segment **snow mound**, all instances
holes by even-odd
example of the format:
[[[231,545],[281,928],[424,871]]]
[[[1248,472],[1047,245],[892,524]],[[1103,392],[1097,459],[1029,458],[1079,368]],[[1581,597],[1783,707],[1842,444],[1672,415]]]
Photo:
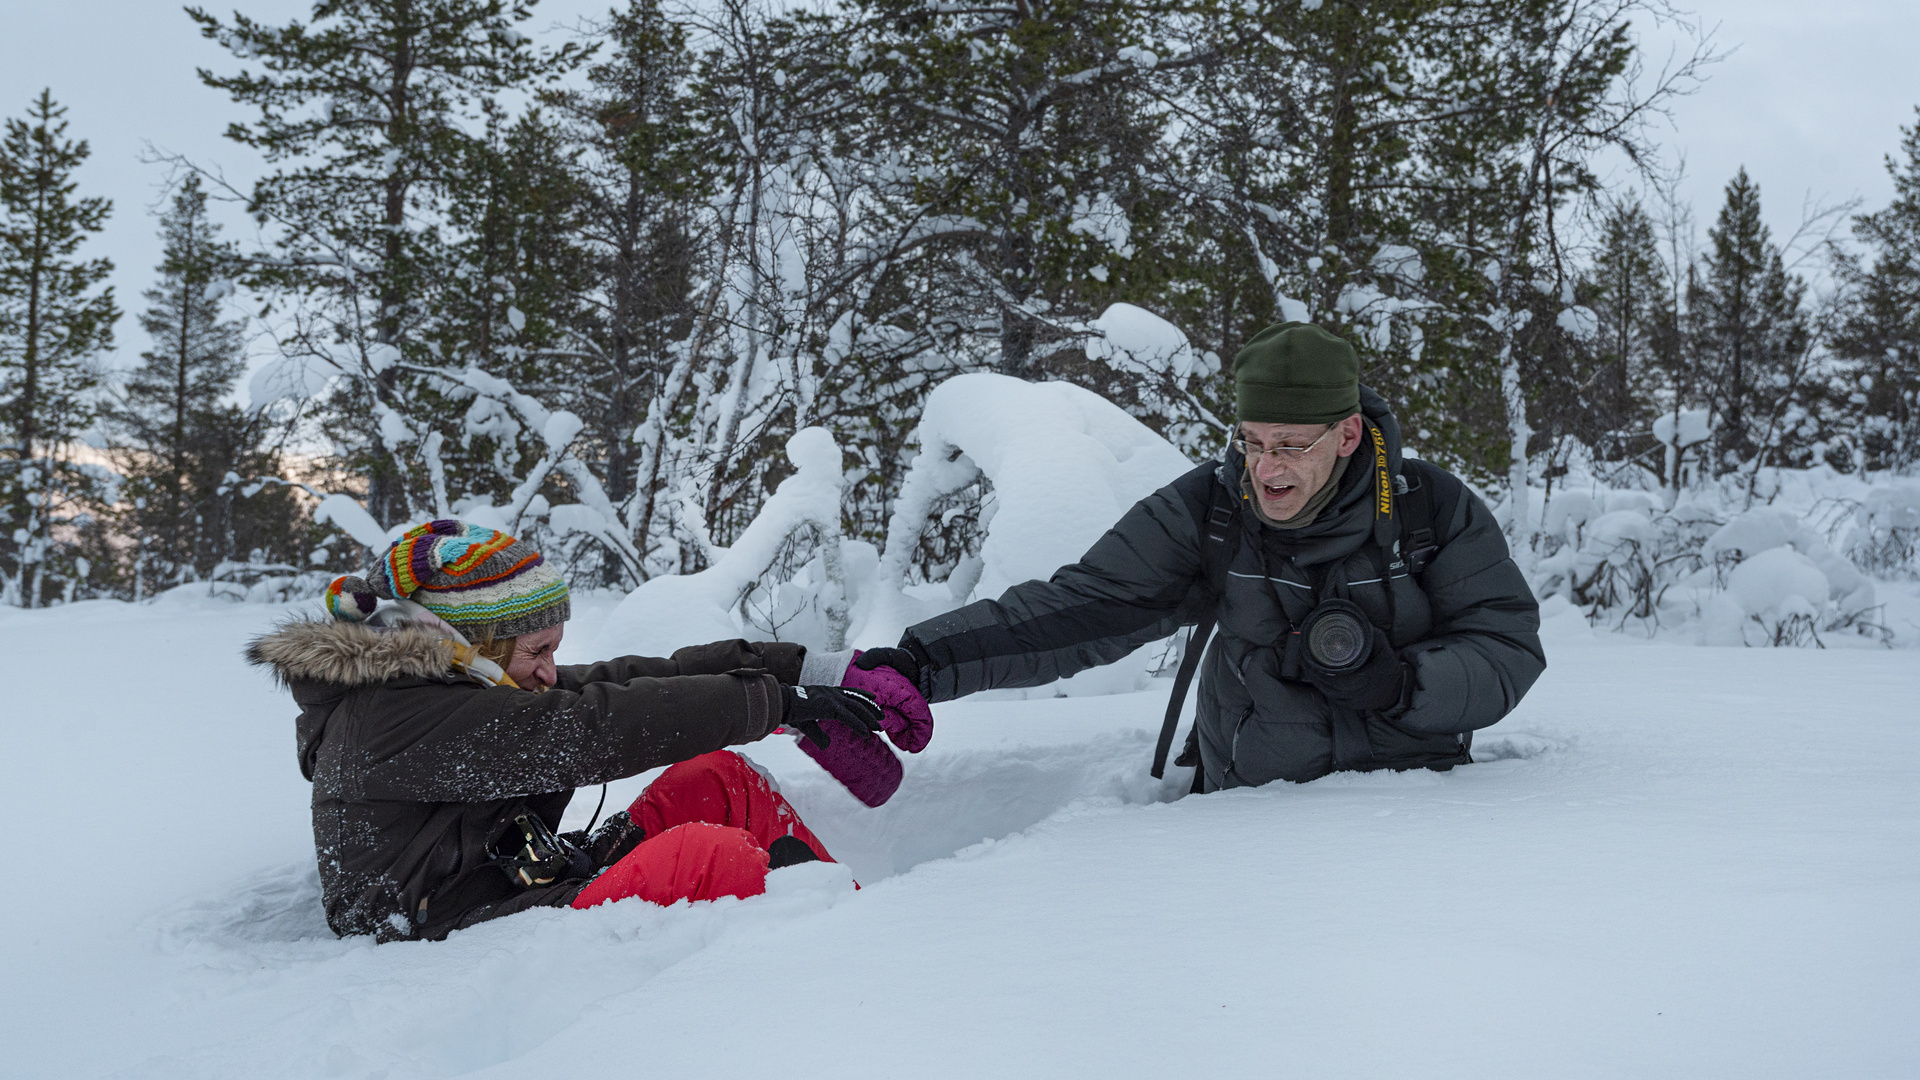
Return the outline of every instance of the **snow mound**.
[[[798,471],[784,481],[730,548],[716,549],[717,559],[709,568],[694,574],[653,577],[634,590],[605,621],[593,646],[597,656],[637,655],[666,656],[684,646],[744,636],[765,638],[766,634],[749,634],[740,609],[741,602],[769,571],[789,538],[802,529],[815,528],[827,542],[838,545],[841,502],[845,484],[841,450],[824,428],[811,427],[794,434],[786,444],[787,455]]]
[[[1787,547],[1776,547],[1764,551],[1740,563],[1729,576],[1727,594],[1738,603],[1747,615],[1758,617],[1786,612],[1815,616],[1826,608],[1830,586],[1827,577],[1811,559]]]
[[[1074,562],[1135,503],[1192,468],[1194,464],[1160,436],[1101,396],[1066,382],[1031,383],[998,374],[976,373],[953,377],[930,393],[917,434],[920,446],[895,505],[871,603],[856,618],[857,640],[891,644],[907,625],[976,598],[995,597],[1017,583],[1050,577],[1058,568]],[[945,598],[931,600],[910,582],[913,557],[938,502],[983,480],[987,489],[980,518],[985,532],[975,559],[954,574]],[[1095,694],[1137,691],[1159,652],[1143,648],[1126,661],[1086,672],[1051,689],[1037,688],[1027,694]]]
[[[1091,391],[1063,382],[1031,383],[998,374],[976,373],[953,377],[930,393],[919,429],[920,453],[906,478],[889,531],[883,570],[901,576],[934,500],[984,476],[992,484],[993,511],[980,552],[984,567],[972,596],[993,596],[1022,581],[1050,576],[1058,567],[1076,561],[1132,504],[1194,467],[1176,448],[1118,407]]]

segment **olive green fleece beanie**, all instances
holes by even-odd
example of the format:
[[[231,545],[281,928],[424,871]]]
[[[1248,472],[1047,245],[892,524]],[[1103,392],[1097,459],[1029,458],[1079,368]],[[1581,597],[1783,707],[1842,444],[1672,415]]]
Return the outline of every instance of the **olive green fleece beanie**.
[[[1331,424],[1359,412],[1357,355],[1349,343],[1308,322],[1285,322],[1265,328],[1235,355],[1233,366],[1239,422],[1293,424]]]

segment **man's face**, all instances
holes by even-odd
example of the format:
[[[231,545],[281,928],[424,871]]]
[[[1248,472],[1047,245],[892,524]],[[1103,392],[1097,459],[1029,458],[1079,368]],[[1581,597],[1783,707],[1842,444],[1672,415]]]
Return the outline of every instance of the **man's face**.
[[[553,654],[554,650],[563,638],[564,628],[562,623],[534,633],[518,635],[513,651],[505,667],[506,674],[522,689],[542,690],[553,685],[557,679]]]
[[[1333,425],[1302,425],[1246,422],[1240,425],[1241,436],[1247,443],[1248,466],[1262,511],[1272,520],[1284,521],[1297,515],[1309,499],[1327,483],[1337,458],[1349,456],[1358,448],[1364,428],[1360,417],[1354,415]],[[1261,454],[1262,449],[1310,447],[1306,454]]]

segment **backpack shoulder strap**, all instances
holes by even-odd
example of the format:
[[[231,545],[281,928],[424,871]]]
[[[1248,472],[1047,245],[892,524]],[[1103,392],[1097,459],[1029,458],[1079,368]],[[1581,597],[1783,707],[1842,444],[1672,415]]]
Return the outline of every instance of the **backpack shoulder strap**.
[[[1151,774],[1156,780],[1163,776],[1184,701],[1214,626],[1214,612],[1223,593],[1233,547],[1240,535],[1240,510],[1231,494],[1216,478],[1216,469],[1210,464],[1188,475],[1203,474],[1207,484],[1205,517],[1196,516],[1201,526],[1201,568],[1208,592],[1208,604],[1189,636],[1156,745]],[[1196,509],[1195,491],[1183,490],[1190,511]]]
[[[1450,525],[1464,487],[1460,480],[1444,470],[1423,461],[1409,459],[1403,463],[1401,474],[1407,485],[1397,496],[1402,515],[1399,553],[1410,574],[1418,581],[1447,538],[1441,534]]]

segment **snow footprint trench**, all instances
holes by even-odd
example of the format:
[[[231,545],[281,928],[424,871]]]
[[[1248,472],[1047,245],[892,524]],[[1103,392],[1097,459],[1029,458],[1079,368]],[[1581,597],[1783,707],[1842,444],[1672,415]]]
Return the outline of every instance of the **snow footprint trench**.
[[[1147,776],[1144,766],[1151,747],[1144,732],[1124,731],[1066,744],[957,750],[910,760],[908,779],[894,799],[878,810],[861,807],[796,751],[778,745],[749,748],[780,780],[784,791],[846,867],[801,866],[774,874],[767,897],[663,908],[625,902],[586,912],[533,911],[458,933],[443,943],[398,943],[375,948],[368,939],[336,939],[321,912],[318,876],[310,858],[254,870],[224,893],[159,912],[142,929],[182,972],[175,987],[193,986],[194,996],[265,1014],[246,1043],[284,1047],[332,1033],[332,1041],[310,1046],[317,1075],[366,1075],[383,1056],[404,1062],[407,1075],[450,1075],[516,1056],[575,1022],[588,1004],[638,989],[651,977],[730,934],[795,932],[795,923],[832,906],[851,892],[849,870],[867,889],[987,842],[1001,842],[1075,808],[1135,805],[1172,800],[1185,789],[1183,769],[1161,782]],[[200,1074],[214,1065],[203,1054],[150,1060],[128,1075]],[[233,1055],[234,1075],[246,1075],[249,1057]],[[536,1005],[520,995],[529,986],[541,987]],[[488,1015],[514,1016],[495,1032]],[[582,815],[592,810],[585,792],[574,807]],[[475,1046],[476,1029],[494,1033]],[[646,777],[627,782],[637,792]]]
[[[778,770],[781,789],[864,887],[874,885],[927,863],[1012,838],[1055,816],[1082,807],[1141,805],[1175,801],[1185,793],[1189,772],[1173,768],[1166,780],[1154,781],[1143,768],[1150,745],[1144,733],[1123,732],[1079,744],[964,751],[909,764],[908,778],[894,799],[878,809],[859,806],[807,763]],[[248,873],[224,896],[200,899],[149,919],[145,925],[170,952],[191,952],[212,967],[224,953],[237,969],[324,959],[355,946],[335,938],[324,921],[317,870],[309,858]],[[1567,740],[1523,731],[1481,737],[1474,746],[1475,763],[1520,762],[1567,748]],[[517,920],[486,926],[506,932]]]
[[[225,895],[156,915],[146,925],[200,997],[220,1008],[259,1013],[248,1036],[214,1051],[152,1058],[125,1075],[249,1075],[267,1046],[276,1059],[300,1046],[291,1075],[455,1075],[519,1057],[581,1022],[583,1012],[619,1012],[656,976],[726,939],[770,949],[852,895],[849,873],[866,888],[883,888],[922,865],[951,857],[995,857],[995,848],[1052,819],[1172,801],[1184,793],[1189,773],[1175,768],[1163,782],[1146,775],[1150,734],[1136,728],[1060,744],[964,748],[909,760],[907,781],[892,801],[876,810],[860,806],[797,753],[778,745],[752,749],[845,866],[804,865],[773,874],[764,898],[658,908],[630,901],[584,912],[536,910],[458,933],[444,942],[374,946],[366,939],[336,940],[324,925],[316,870],[309,859],[255,871]],[[1484,739],[1475,756],[1507,766],[1562,748],[1561,740],[1516,732]]]

